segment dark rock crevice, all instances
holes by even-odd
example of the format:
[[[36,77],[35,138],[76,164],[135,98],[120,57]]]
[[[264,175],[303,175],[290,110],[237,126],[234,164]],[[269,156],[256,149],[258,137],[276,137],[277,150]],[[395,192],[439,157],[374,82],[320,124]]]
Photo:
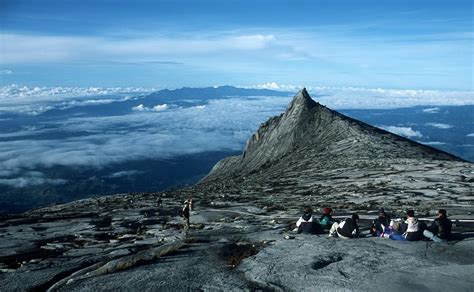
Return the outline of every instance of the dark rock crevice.
[[[319,258],[318,260],[312,263],[311,268],[314,270],[318,270],[323,269],[332,264],[335,263],[342,261],[343,259],[342,255],[338,254],[333,254],[326,257]]]

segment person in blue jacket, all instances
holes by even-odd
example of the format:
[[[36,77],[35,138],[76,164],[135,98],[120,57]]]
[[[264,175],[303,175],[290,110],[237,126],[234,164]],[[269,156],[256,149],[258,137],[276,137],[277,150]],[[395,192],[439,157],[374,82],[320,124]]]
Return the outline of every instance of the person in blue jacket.
[[[338,220],[335,220],[332,216],[333,212],[332,208],[328,207],[325,207],[323,210],[323,214],[320,218],[319,221],[320,227],[324,230],[329,230],[334,223],[338,222]]]

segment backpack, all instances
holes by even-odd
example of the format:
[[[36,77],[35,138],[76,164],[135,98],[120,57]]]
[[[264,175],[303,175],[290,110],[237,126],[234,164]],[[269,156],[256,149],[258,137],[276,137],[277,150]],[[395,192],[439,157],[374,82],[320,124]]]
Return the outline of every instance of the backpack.
[[[436,219],[435,222],[438,226],[439,227],[438,236],[443,239],[448,239],[451,235],[452,224],[451,220],[447,219]]]

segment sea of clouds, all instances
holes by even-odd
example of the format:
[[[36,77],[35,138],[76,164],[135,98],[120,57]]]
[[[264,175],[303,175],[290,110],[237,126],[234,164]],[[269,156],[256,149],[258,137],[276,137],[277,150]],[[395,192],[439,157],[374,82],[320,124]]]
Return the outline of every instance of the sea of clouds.
[[[41,181],[51,183],[61,183],[65,181],[51,181],[44,177],[27,175],[32,171],[55,166],[78,167],[91,167],[99,169],[107,165],[142,159],[164,159],[177,156],[212,151],[240,151],[253,131],[266,119],[283,111],[291,97],[254,97],[210,100],[205,104],[186,107],[174,105],[159,104],[149,108],[140,105],[130,108],[130,113],[125,115],[85,117],[66,117],[59,120],[42,120],[41,115],[33,116],[37,121],[34,126],[23,127],[21,131],[0,133],[0,184],[20,187],[37,184]],[[48,138],[60,132],[64,138]]]

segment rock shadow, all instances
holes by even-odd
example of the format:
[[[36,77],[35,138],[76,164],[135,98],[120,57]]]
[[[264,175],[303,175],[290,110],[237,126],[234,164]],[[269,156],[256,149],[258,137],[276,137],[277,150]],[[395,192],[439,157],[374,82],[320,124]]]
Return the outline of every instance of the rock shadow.
[[[318,270],[323,269],[332,264],[343,260],[343,259],[342,255],[338,254],[333,254],[335,255],[330,255],[324,258],[318,259],[317,261],[313,262],[311,266],[313,270]]]
[[[219,256],[226,261],[227,265],[234,268],[244,259],[257,254],[259,251],[258,247],[254,244],[248,243],[228,243],[221,248],[219,252]]]

